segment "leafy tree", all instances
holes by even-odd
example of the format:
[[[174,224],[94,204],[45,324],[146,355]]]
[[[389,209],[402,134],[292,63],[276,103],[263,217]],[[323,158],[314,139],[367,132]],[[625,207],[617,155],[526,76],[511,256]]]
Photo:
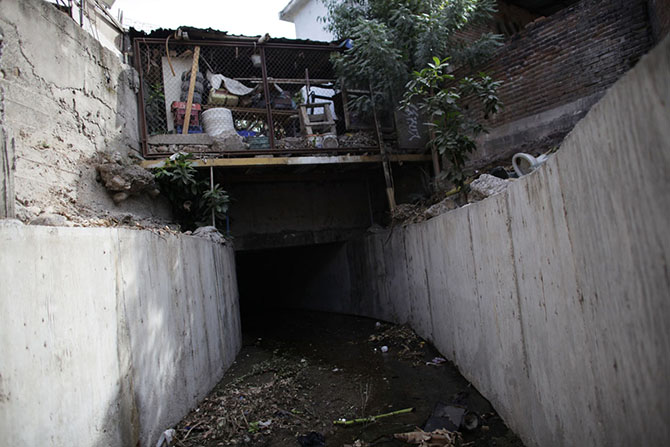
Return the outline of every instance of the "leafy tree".
[[[476,148],[474,138],[486,130],[482,123],[482,118],[486,119],[500,109],[501,103],[496,92],[501,83],[482,73],[474,77],[465,77],[455,83],[455,77],[449,73],[448,59],[441,60],[436,57],[427,67],[413,73],[412,78],[408,83],[402,106],[405,107],[412,103],[418,104],[419,108],[429,119],[428,124],[431,128],[431,142],[441,154],[445,155],[449,163],[445,172],[447,179],[461,189],[467,179],[463,169],[468,157]],[[482,106],[469,109],[463,102],[478,102]],[[478,111],[483,115],[478,117]]]
[[[495,0],[323,0],[328,10],[327,28],[339,38],[349,38],[353,42],[349,49],[334,56],[333,63],[343,85],[371,90],[374,96],[360,95],[348,105],[356,111],[366,113],[374,107],[393,111],[402,97],[405,108],[412,102],[418,105],[428,118],[432,130],[429,145],[434,145],[449,161],[445,174],[448,180],[460,188],[466,183],[463,168],[469,155],[475,148],[474,138],[486,130],[480,121],[498,110],[501,105],[496,93],[500,83],[483,74],[458,80],[450,74],[453,70],[448,61],[457,66],[474,66],[492,54],[501,43],[501,36],[487,32],[475,41],[465,38],[464,28],[487,21],[495,11]],[[484,112],[481,118],[463,104],[465,99],[480,101]]]
[[[459,32],[469,25],[480,23],[490,18],[495,9],[495,0],[323,0],[329,13],[325,19],[328,28],[336,37],[352,39],[352,47],[334,56],[333,63],[342,83],[347,86],[372,90],[375,95],[374,102],[377,107],[386,108],[395,106],[402,96],[412,72],[422,69],[436,57],[443,59],[449,57],[452,63],[458,65],[478,63],[500,45],[501,36],[487,33],[475,41],[467,41]],[[361,96],[351,106],[358,112],[370,111],[370,97]]]

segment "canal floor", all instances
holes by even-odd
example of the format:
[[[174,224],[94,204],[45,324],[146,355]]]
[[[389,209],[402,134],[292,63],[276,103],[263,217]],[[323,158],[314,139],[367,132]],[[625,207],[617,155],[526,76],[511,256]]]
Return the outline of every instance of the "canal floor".
[[[244,345],[235,363],[208,397],[176,426],[177,446],[223,446],[232,445],[255,446],[397,446],[410,445],[392,437],[398,433],[411,432],[424,427],[431,415],[444,417],[431,420],[430,430],[440,426],[455,431],[455,424],[463,420],[476,428],[468,429],[461,425],[455,443],[423,445],[524,446],[519,439],[498,416],[487,400],[461,375],[452,363],[432,360],[441,356],[430,344],[422,340],[410,328],[365,318],[307,311],[275,311],[243,319]],[[373,422],[338,425],[333,422],[374,416],[412,408],[410,412],[384,417]]]

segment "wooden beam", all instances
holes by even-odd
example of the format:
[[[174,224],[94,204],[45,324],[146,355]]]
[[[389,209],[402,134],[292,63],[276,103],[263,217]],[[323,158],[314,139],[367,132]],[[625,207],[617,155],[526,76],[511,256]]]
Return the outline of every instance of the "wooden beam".
[[[382,155],[342,155],[340,156],[315,156],[293,157],[268,157],[246,158],[232,158],[202,159],[193,161],[193,166],[201,168],[210,167],[234,167],[257,166],[284,166],[317,165],[378,163],[382,162]],[[402,163],[405,162],[431,162],[431,156],[423,154],[387,154],[389,161]],[[164,164],[164,160],[146,160],[141,163],[143,167],[148,169],[162,167]]]
[[[195,46],[192,66],[186,107],[184,121],[183,125],[182,134],[188,134],[189,124],[190,126],[190,119],[191,111],[193,103],[193,98],[197,75],[200,50],[200,46]]]

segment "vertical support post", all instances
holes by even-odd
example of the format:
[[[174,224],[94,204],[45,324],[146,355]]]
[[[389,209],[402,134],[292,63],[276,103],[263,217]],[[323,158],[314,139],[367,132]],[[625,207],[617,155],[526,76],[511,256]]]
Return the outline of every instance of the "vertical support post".
[[[432,163],[434,172],[434,176],[437,177],[440,173],[441,172],[438,154],[437,150],[434,143],[435,135],[434,131],[431,127],[430,133],[431,141],[431,149]]]
[[[210,190],[214,192],[214,171],[213,166],[210,166]],[[212,226],[216,228],[216,222],[215,211],[213,208],[211,214],[212,222]]]
[[[200,51],[200,46],[195,46],[192,66],[191,70],[189,88],[184,120],[183,125],[182,134],[188,134],[188,131],[190,123],[190,118],[193,102],[193,98],[197,75]]]
[[[274,126],[272,113],[272,109],[270,97],[270,91],[269,87],[266,61],[265,48],[261,45],[260,50],[263,82],[265,99],[266,103],[267,117],[269,132],[269,140],[271,149],[275,149],[274,132]]]
[[[144,99],[143,76],[143,68],[141,63],[139,39],[136,39],[134,43],[134,47],[135,69],[137,70],[139,78],[139,86],[137,96],[138,100],[139,118],[139,124],[140,128],[139,131],[141,139],[142,154],[145,158],[148,153],[148,143],[147,124]]]
[[[310,93],[311,89],[309,77],[309,72],[308,68],[305,68],[306,91],[305,105],[310,103]]]
[[[395,212],[396,205],[394,193],[393,181],[390,163],[385,148],[376,108],[374,97],[374,93],[370,86],[370,93],[371,97],[374,122],[377,135],[378,143],[382,160],[382,164],[386,185],[386,192],[390,210],[391,212]]]

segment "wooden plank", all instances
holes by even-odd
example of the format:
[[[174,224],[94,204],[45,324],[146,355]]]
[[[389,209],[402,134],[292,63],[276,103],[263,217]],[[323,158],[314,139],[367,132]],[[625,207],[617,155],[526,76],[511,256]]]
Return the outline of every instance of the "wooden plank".
[[[226,158],[193,160],[193,167],[233,167],[256,166],[323,165],[334,164],[379,163],[383,160],[381,155],[343,155],[339,156],[315,156],[293,157],[265,157],[243,158]],[[431,162],[431,155],[420,154],[391,154],[387,156],[390,162]],[[164,165],[164,160],[144,160],[141,165],[148,169],[160,167]]]
[[[372,108],[375,127],[380,151],[381,155],[380,156],[384,173],[386,188],[386,192],[390,210],[392,214],[396,207],[393,181],[391,168],[389,162],[388,156],[383,142],[383,138],[374,100],[374,92],[370,88],[370,95],[372,103]]]
[[[182,134],[188,134],[188,131],[190,123],[190,118],[193,102],[193,98],[197,75],[198,68],[198,64],[200,52],[200,46],[195,46],[190,78],[189,89],[182,132]]]

